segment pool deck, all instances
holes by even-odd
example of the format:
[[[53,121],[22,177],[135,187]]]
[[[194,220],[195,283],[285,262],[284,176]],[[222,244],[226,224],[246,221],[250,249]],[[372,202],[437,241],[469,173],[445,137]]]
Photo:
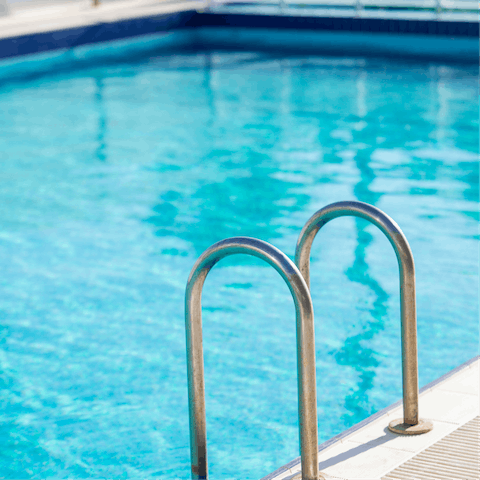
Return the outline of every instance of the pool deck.
[[[32,5],[28,7],[20,5],[11,7],[11,11],[8,16],[0,17],[0,39],[12,38],[41,33],[69,30],[82,27],[95,26],[101,24],[116,23],[124,20],[141,19],[185,11],[193,11],[204,8],[207,2],[203,0],[188,1],[177,1],[171,2],[167,1],[139,0],[121,0],[103,3],[93,8],[91,0],[75,1]]]
[[[319,466],[326,479],[359,480],[427,479],[470,480],[479,480],[480,436],[479,428],[480,400],[479,386],[480,382],[480,357],[476,357],[420,390],[419,406],[420,418],[432,421],[434,428],[428,433],[416,436],[402,436],[391,433],[387,428],[390,421],[402,417],[402,404],[399,402],[385,409],[325,443],[319,447]],[[300,471],[300,457],[266,477],[261,480],[296,480]]]

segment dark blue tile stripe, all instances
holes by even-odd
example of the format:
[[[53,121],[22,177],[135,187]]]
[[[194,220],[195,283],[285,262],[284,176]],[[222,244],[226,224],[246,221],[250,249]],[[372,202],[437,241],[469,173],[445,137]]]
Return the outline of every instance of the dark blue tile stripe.
[[[251,28],[269,28],[307,30],[347,31],[354,32],[391,33],[438,35],[452,37],[479,37],[479,22],[456,22],[413,20],[341,18],[275,16],[242,14],[198,14],[190,20],[191,24],[206,26],[215,26]]]
[[[365,32],[438,35],[452,37],[479,37],[479,23],[391,20],[346,18],[296,17],[241,14],[224,14],[200,13],[189,11],[144,18],[125,20],[113,23],[106,23],[45,33],[39,33],[0,40],[0,58],[4,58],[42,52],[55,49],[72,48],[77,46],[184,28],[192,28],[206,26],[210,27],[295,29],[299,30]]]
[[[190,18],[196,14],[191,11],[144,18],[125,20],[113,23],[101,23],[94,25],[51,32],[39,33],[0,40],[0,58],[4,58],[48,51],[56,49],[71,48],[82,45],[91,44],[148,34],[167,31],[185,27]]]

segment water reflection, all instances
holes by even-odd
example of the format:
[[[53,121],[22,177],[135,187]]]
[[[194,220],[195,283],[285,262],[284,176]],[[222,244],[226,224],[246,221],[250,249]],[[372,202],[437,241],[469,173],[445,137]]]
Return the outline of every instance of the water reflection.
[[[344,345],[335,355],[336,362],[340,365],[351,366],[358,374],[358,383],[345,399],[345,409],[349,412],[342,417],[345,423],[351,425],[374,413],[375,407],[369,400],[369,391],[374,387],[375,370],[379,365],[376,353],[370,346],[370,342],[378,333],[384,329],[384,322],[387,316],[387,304],[389,296],[369,272],[369,267],[366,261],[366,251],[374,239],[366,229],[365,221],[357,221],[356,225],[357,233],[357,246],[355,250],[355,259],[353,264],[346,272],[347,276],[351,281],[359,283],[369,288],[373,297],[373,303],[366,321],[361,328],[361,332],[346,339]]]
[[[216,116],[215,101],[213,89],[212,74],[212,64],[213,66],[212,53],[207,51],[204,55],[203,80],[203,89],[204,89],[208,107],[210,115],[207,124],[208,129],[214,127],[214,121]]]
[[[224,238],[240,235],[256,237],[268,241],[272,241],[280,236],[281,218],[303,208],[309,200],[309,196],[291,192],[293,188],[302,186],[298,183],[284,180],[275,176],[278,170],[267,155],[248,148],[243,150],[242,160],[237,162],[229,159],[215,158],[216,152],[212,151],[210,157],[214,159],[218,167],[218,176],[222,180],[209,182],[198,187],[194,193],[187,196],[181,191],[171,190],[160,196],[159,202],[153,207],[154,215],[150,216],[146,221],[154,225],[156,236],[177,236],[193,245],[197,254],[201,253],[212,244]],[[221,157],[230,156],[227,152],[221,152]]]
[[[369,225],[365,220],[356,219],[357,243],[353,265],[346,272],[347,277],[352,281],[368,287],[373,297],[373,303],[369,311],[366,322],[361,326],[361,332],[346,338],[343,347],[333,355],[339,365],[352,367],[358,373],[358,381],[355,387],[345,398],[345,408],[347,412],[342,419],[346,425],[352,425],[374,413],[375,407],[369,399],[369,392],[373,387],[376,374],[375,370],[379,365],[376,353],[370,346],[372,340],[378,333],[384,329],[384,324],[387,314],[387,304],[389,296],[374,277],[369,272],[369,266],[366,260],[366,253],[373,240],[373,236],[366,230]],[[374,149],[370,147],[356,152],[354,160],[360,174],[360,179],[354,188],[354,196],[359,200],[374,205],[378,202],[382,194],[373,192],[370,187],[375,178],[375,171],[369,166],[369,161]],[[357,80],[357,116],[361,119],[367,115],[366,93],[365,78],[367,73],[363,72]]]
[[[224,123],[222,113],[232,110],[227,96],[217,93],[223,87],[216,77],[217,72],[211,53],[205,53],[203,87],[210,119],[205,123],[205,134],[212,139],[200,162],[209,176],[186,188],[181,185],[160,195],[158,203],[152,208],[154,214],[145,220],[154,226],[156,235],[162,237],[168,236],[177,237],[193,245],[197,256],[212,244],[224,238],[241,235],[252,236],[268,241],[281,237],[282,219],[303,208],[309,200],[308,196],[294,191],[304,184],[280,175],[281,169],[271,153],[278,138],[288,125],[274,125],[256,112],[236,120],[234,135],[235,148],[215,148],[216,139],[226,137],[230,126]],[[275,105],[278,114],[286,110],[281,91]],[[185,253],[180,248],[168,251],[177,254]]]
[[[98,125],[96,143],[97,143],[97,147],[95,151],[95,158],[101,161],[106,161],[106,146],[105,139],[107,127],[107,117],[104,102],[104,78],[96,75],[95,80],[95,84],[96,88],[95,95],[95,102],[97,107],[98,115]]]

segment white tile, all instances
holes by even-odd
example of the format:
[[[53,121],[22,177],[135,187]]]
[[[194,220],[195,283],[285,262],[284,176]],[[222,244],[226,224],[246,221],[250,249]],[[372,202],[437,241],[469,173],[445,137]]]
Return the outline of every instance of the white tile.
[[[425,434],[412,436],[408,435],[398,435],[391,432],[388,428],[388,423],[393,418],[389,418],[382,421],[378,421],[370,425],[358,434],[349,437],[349,441],[357,443],[373,442],[388,448],[403,450],[414,453],[416,453],[428,447],[457,428],[455,424],[435,421],[433,430]]]
[[[437,388],[431,390],[420,397],[419,404],[420,417],[429,420],[456,424],[460,425],[478,415],[479,409],[479,400],[477,396],[469,394],[453,392]]]
[[[323,455],[321,455],[319,464],[320,470],[328,475],[334,476],[351,480],[371,478],[377,478],[396,467],[399,464],[407,460],[412,456],[411,452],[387,448],[380,446],[374,441],[363,444],[359,444],[354,442],[347,441],[331,448]]]
[[[52,6],[34,7],[27,9],[12,10],[11,15],[0,18],[0,38],[5,38],[42,32],[46,32],[69,28],[92,25],[102,22],[110,22],[125,19],[137,18],[186,10],[193,10],[206,7],[206,3],[202,0],[173,3],[152,2],[148,0],[130,0],[122,2],[114,2],[101,5],[93,9],[90,2],[84,2],[66,3]],[[37,20],[40,16],[41,21]]]
[[[438,386],[438,390],[444,390],[453,391],[459,393],[465,393],[480,396],[480,375],[478,362],[471,367],[454,376]]]

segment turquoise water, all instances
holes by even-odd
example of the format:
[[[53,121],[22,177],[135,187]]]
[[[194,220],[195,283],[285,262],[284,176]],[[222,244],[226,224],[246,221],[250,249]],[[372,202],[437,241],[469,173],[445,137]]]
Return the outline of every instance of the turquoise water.
[[[318,208],[337,200],[356,199],[376,205],[396,219],[409,240],[416,260],[420,387],[478,353],[478,67],[396,62],[358,58],[284,56],[280,54],[224,51],[133,57],[117,63],[89,65],[0,84],[0,303],[1,347],[0,470],[4,478],[43,478],[187,479],[190,475],[183,301],[186,280],[196,258],[211,244],[228,236],[247,235],[269,241],[293,257],[296,239],[304,223]],[[206,282],[203,296],[205,361],[210,472],[213,479],[258,479],[298,455],[294,306],[287,287],[275,271],[254,258],[231,257],[214,268]],[[366,222],[343,217],[327,225],[313,244],[311,277],[316,324],[319,437],[321,443],[401,397],[398,269],[392,248],[380,232]]]

